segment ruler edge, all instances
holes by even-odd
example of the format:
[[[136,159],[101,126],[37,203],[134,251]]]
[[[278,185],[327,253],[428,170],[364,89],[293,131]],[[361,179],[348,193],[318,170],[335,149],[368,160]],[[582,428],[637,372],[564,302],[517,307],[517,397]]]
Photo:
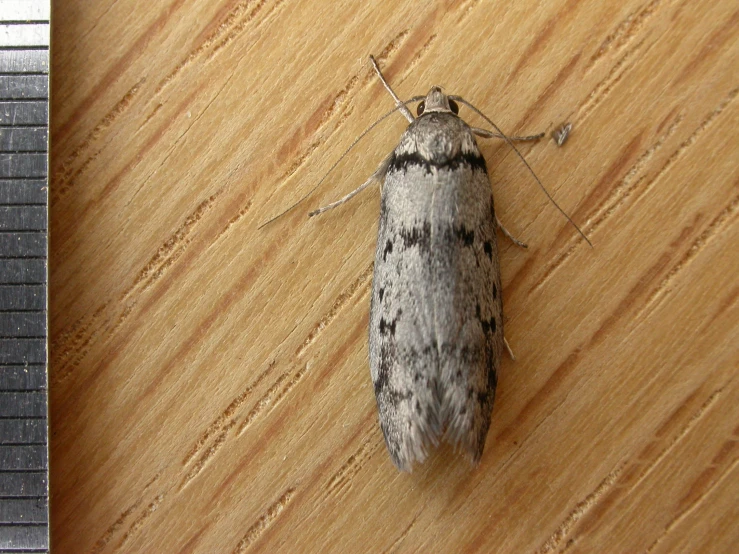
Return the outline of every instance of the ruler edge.
[[[44,198],[45,216],[45,245],[46,249],[43,284],[45,293],[43,307],[46,333],[43,342],[44,353],[43,358],[44,373],[45,413],[45,443],[43,447],[45,458],[45,468],[41,471],[44,482],[46,522],[38,527],[45,528],[45,546],[41,546],[42,551],[51,552],[51,490],[50,481],[51,453],[50,448],[51,426],[50,422],[51,416],[50,406],[51,402],[49,382],[49,329],[49,289],[50,225],[50,175],[51,139],[52,105],[51,100],[52,76],[52,35],[51,30],[53,7],[51,0],[37,0],[37,3],[33,2],[13,0],[0,0],[0,10],[6,5],[33,10],[37,10],[45,20],[48,28],[46,45],[1,45],[0,49],[11,50],[17,46],[19,50],[28,49],[46,49],[48,62],[45,77],[47,81],[47,92],[45,101],[47,106],[46,131],[46,170],[44,178],[45,184]],[[3,19],[0,23],[0,27],[7,26],[6,21],[22,21],[27,18],[21,16],[16,19]],[[19,549],[0,547],[0,552],[13,552]],[[44,20],[33,18],[28,24],[37,24]]]

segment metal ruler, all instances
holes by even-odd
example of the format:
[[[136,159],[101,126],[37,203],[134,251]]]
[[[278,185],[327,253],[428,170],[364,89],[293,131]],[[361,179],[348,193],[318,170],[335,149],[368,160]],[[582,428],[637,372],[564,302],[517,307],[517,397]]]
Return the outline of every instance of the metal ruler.
[[[49,552],[49,511],[47,357],[48,169],[50,0],[0,0],[0,552]]]

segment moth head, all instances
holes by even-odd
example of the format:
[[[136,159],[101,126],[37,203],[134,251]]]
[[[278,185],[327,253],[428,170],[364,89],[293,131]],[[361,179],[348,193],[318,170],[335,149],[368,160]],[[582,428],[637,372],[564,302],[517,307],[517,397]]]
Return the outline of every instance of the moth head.
[[[417,112],[419,116],[431,112],[450,112],[456,115],[459,113],[459,107],[456,102],[447,96],[441,89],[441,87],[433,86],[425,98],[418,106]]]
[[[430,90],[423,101],[417,106],[417,115],[420,116],[425,113],[432,112],[450,112],[458,115],[459,109],[457,103],[446,95],[439,86],[433,86]]]

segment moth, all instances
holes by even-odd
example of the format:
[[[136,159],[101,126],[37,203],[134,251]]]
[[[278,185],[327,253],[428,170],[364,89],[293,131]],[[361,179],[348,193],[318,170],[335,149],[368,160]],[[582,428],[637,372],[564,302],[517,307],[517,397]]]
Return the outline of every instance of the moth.
[[[402,470],[410,470],[414,462],[424,462],[429,447],[442,439],[463,449],[475,463],[481,458],[490,422],[503,344],[502,299],[494,204],[485,162],[477,146],[472,129],[458,116],[458,105],[435,86],[418,107],[418,117],[406,130],[387,164],[382,193],[370,312],[369,359],[381,426],[393,463]]]
[[[517,245],[527,247],[504,228],[495,214],[493,195],[485,161],[477,145],[476,136],[504,138],[531,169],[510,140],[535,140],[544,136],[506,137],[487,117],[461,97],[446,95],[438,85],[431,88],[427,95],[402,102],[387,83],[373,57],[369,57],[377,74],[397,106],[381,119],[398,110],[411,122],[397,145],[365,183],[341,199],[308,214],[314,216],[344,203],[372,183],[381,182],[381,202],[371,298],[369,333],[369,362],[381,427],[391,459],[400,470],[410,471],[415,463],[425,462],[429,449],[444,441],[462,450],[475,465],[481,458],[490,424],[502,352],[508,346],[504,336],[503,305],[496,233],[499,229]],[[460,102],[482,116],[497,132],[470,126],[458,116]],[[405,104],[420,100],[415,119]]]

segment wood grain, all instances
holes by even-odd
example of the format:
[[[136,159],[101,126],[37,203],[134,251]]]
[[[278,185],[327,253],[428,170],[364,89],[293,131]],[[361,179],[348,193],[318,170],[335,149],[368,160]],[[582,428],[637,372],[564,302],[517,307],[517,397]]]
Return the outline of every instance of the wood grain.
[[[629,0],[619,3],[590,0],[419,2],[303,2],[288,0],[56,2],[54,13],[51,220],[51,468],[53,545],[56,552],[111,553],[116,552],[732,552],[739,539],[739,281],[739,99],[739,6],[735,1]],[[478,469],[444,448],[411,475],[399,474],[390,462],[380,433],[367,361],[367,325],[379,192],[371,188],[349,204],[309,221],[305,214],[360,185],[396,142],[405,125],[400,116],[390,118],[361,142],[305,203],[262,230],[256,228],[309,191],[360,132],[393,105],[366,63],[373,52],[401,98],[424,93],[435,83],[472,101],[508,133],[549,132],[567,120],[574,126],[562,149],[549,138],[520,148],[541,179],[596,246],[591,250],[538,189],[517,158],[499,141],[484,142],[499,215],[508,228],[531,245],[527,252],[501,241],[507,337],[519,360],[504,360],[486,452]]]

